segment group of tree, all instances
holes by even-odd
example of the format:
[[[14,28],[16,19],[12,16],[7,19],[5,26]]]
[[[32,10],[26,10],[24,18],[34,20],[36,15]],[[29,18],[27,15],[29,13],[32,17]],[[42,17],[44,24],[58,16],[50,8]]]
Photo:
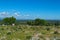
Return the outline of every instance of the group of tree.
[[[28,21],[27,24],[32,25],[47,25],[47,21],[43,19],[36,18],[34,21]]]
[[[3,19],[3,23],[7,25],[10,25],[16,22],[16,18],[12,17],[7,17]]]

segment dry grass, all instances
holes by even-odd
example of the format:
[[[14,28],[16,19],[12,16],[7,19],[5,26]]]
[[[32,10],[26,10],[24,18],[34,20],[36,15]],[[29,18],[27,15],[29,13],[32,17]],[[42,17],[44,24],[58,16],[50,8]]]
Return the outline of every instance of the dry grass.
[[[33,40],[31,39],[36,40],[34,39],[38,40],[36,39],[43,40],[53,40],[55,38],[53,37],[60,38],[60,28],[56,28],[53,26],[35,26],[23,25],[13,26],[7,25],[9,26],[0,26],[0,40]],[[55,29],[56,31],[57,29],[58,33],[54,34]],[[49,28],[49,30],[46,29]]]

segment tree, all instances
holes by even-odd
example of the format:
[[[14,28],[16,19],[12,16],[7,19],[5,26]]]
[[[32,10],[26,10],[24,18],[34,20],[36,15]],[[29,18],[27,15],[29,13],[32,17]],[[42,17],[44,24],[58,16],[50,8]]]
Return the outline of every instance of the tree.
[[[16,19],[17,18],[11,17],[7,17],[3,19],[4,24],[11,24],[15,23]]]
[[[37,18],[36,20],[35,18],[35,25],[46,25],[47,23],[45,20]]]
[[[40,19],[38,18],[36,19],[35,20],[35,25],[39,25],[40,23]]]
[[[37,18],[33,21],[28,21],[27,24],[32,25],[47,25],[47,21],[46,21],[42,19]]]

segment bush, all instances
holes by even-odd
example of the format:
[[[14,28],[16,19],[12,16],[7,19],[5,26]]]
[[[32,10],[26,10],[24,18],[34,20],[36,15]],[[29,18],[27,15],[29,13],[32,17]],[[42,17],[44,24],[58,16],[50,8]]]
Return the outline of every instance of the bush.
[[[46,28],[47,31],[51,30],[49,29],[51,28]]]
[[[32,37],[30,36],[26,36],[26,39],[30,39]]]
[[[11,35],[11,32],[8,32],[7,35]]]
[[[58,34],[58,31],[54,31],[54,34]]]
[[[28,21],[27,24],[30,25],[47,25],[47,21],[46,21],[42,19],[37,18],[33,21]]]
[[[34,22],[32,21],[27,21],[27,24],[30,25],[34,25]]]
[[[1,28],[1,30],[4,30],[4,28]]]

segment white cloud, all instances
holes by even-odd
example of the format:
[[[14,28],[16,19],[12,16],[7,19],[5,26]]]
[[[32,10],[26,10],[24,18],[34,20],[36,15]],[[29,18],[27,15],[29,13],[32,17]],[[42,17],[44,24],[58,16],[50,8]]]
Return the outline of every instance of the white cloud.
[[[0,15],[4,15],[5,17],[6,13],[5,12],[1,12]]]
[[[16,12],[15,11],[14,16],[21,16],[20,13],[21,12]]]
[[[17,16],[21,16],[17,13],[14,13],[16,17]]]
[[[20,19],[21,18],[25,18],[26,19],[30,17],[30,15],[28,14],[21,14],[21,13],[17,11],[13,12],[9,12],[3,11],[4,12],[0,12],[0,18],[10,17],[13,16]]]
[[[9,13],[7,12],[0,12],[0,16],[4,16],[4,17],[8,16]]]

